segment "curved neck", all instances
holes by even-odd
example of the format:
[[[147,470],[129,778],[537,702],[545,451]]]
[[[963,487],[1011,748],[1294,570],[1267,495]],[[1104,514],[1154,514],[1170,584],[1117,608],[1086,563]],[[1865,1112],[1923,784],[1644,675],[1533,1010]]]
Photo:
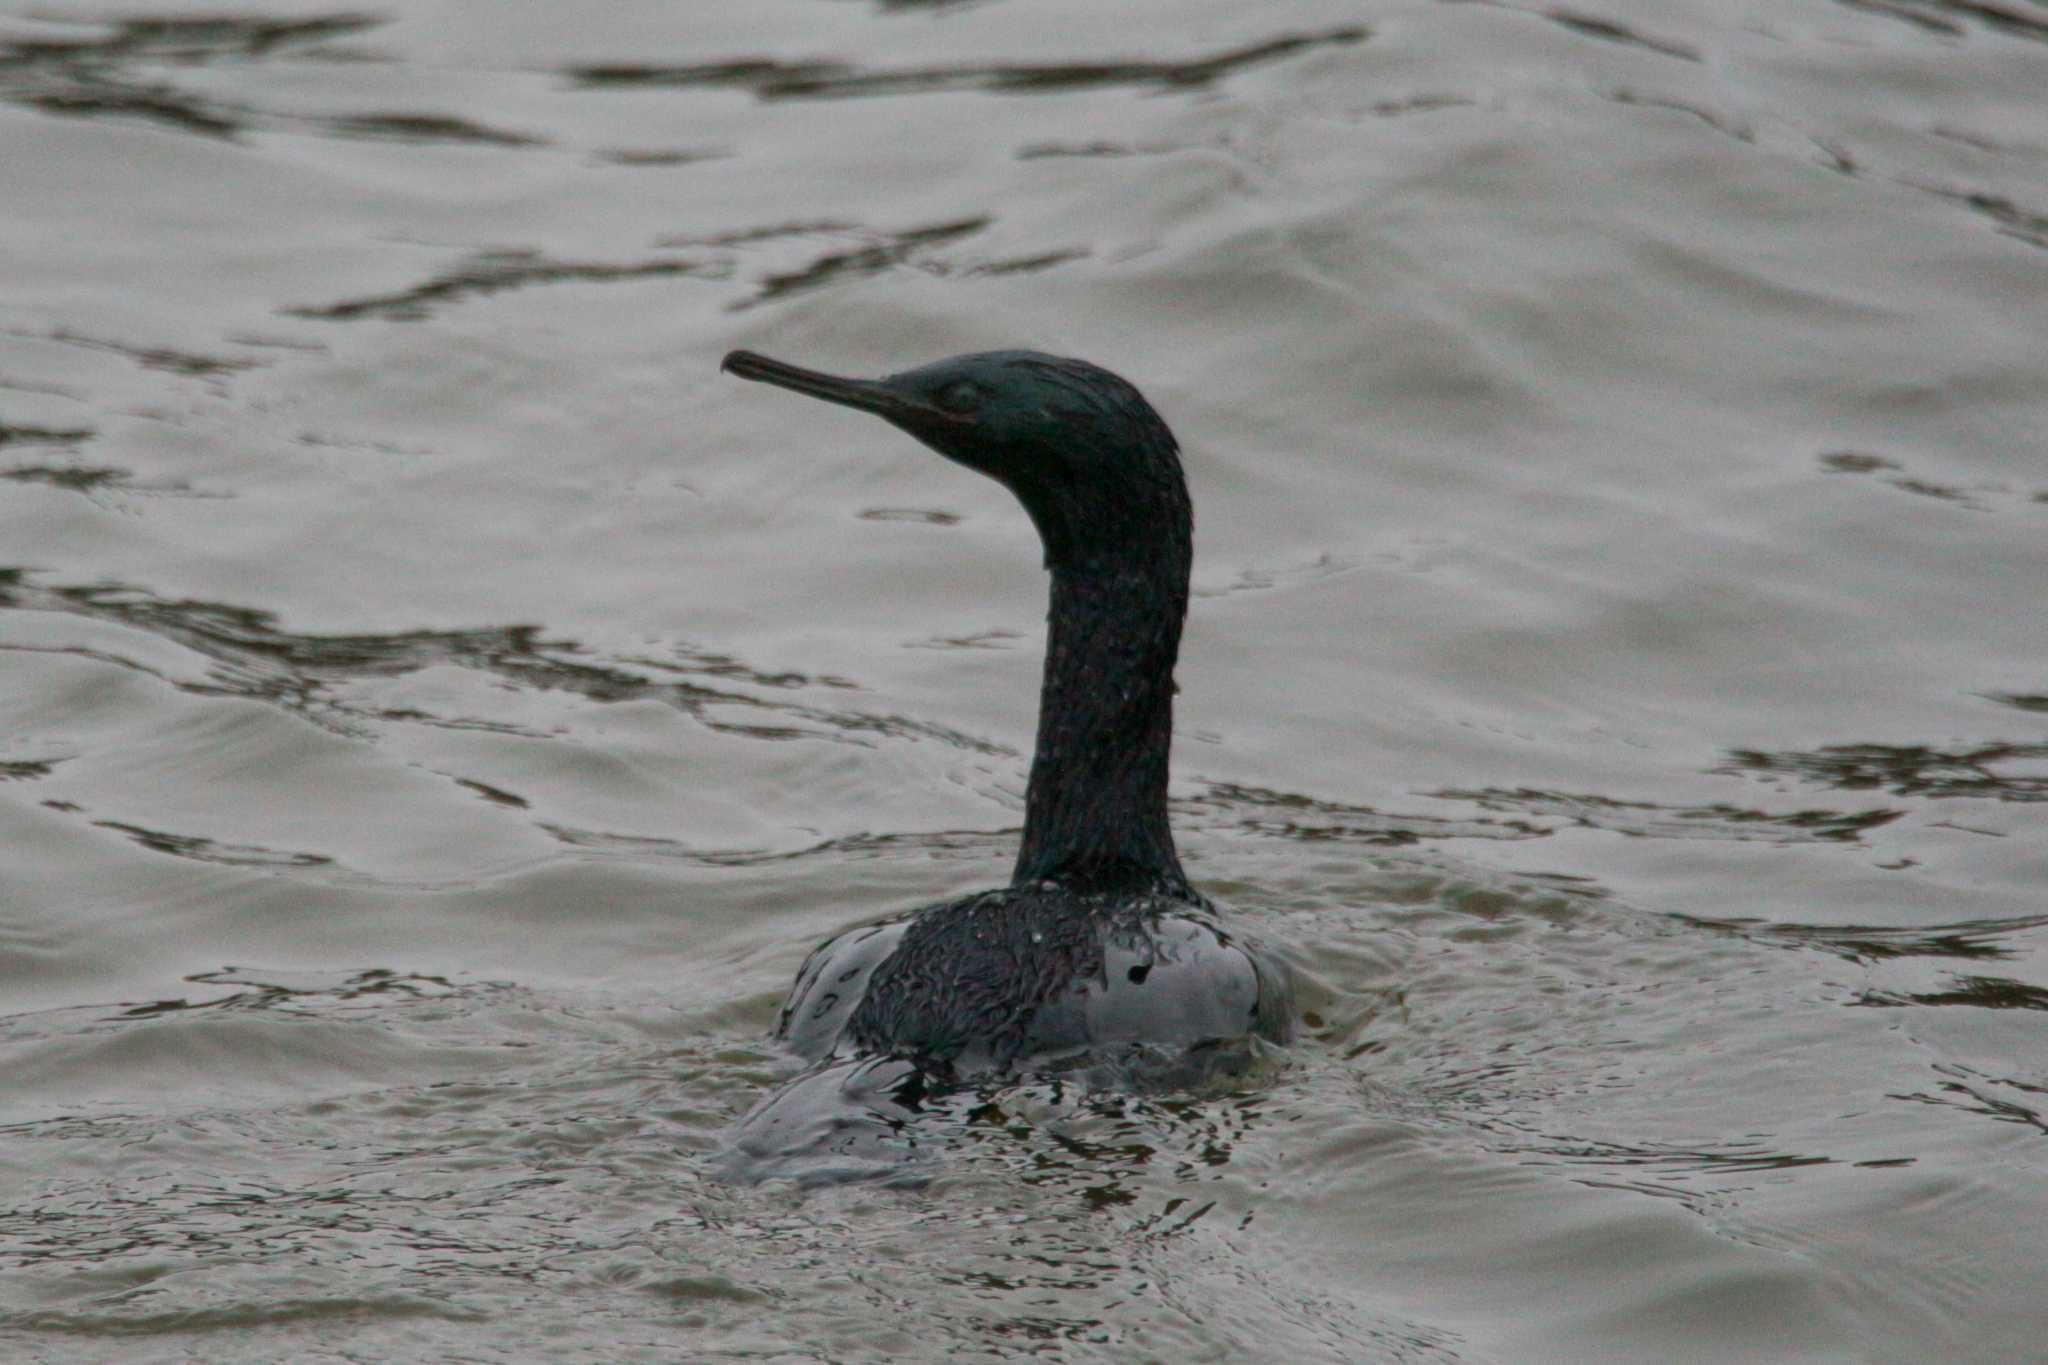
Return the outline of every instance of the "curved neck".
[[[1187,603],[1189,566],[1187,541],[1177,537],[1144,556],[1053,565],[1048,638],[1036,748],[1028,786],[1025,829],[1014,875],[1014,884],[1050,880],[1078,891],[1191,895],[1167,822],[1167,779],[1172,730],[1173,673]]]

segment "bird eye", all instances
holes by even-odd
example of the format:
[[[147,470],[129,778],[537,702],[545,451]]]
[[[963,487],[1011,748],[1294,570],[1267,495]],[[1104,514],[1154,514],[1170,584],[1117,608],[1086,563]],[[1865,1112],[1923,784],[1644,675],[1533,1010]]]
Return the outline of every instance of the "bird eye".
[[[937,405],[948,412],[962,415],[973,412],[980,406],[981,394],[975,384],[962,380],[948,385],[940,391],[936,398]]]

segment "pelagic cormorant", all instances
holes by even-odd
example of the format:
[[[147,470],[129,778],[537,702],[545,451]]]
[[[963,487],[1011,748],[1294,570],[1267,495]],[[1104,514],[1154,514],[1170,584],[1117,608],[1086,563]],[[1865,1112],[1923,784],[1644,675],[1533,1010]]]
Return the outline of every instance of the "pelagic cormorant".
[[[875,380],[842,378],[737,350],[721,366],[733,374],[878,415],[951,460],[998,480],[1017,496],[1039,531],[1051,580],[1048,644],[1023,834],[1011,884],[837,936],[811,953],[782,1011],[777,1034],[803,1057],[833,1064],[829,1083],[791,1086],[742,1122],[741,1150],[807,1154],[822,1161],[865,1140],[837,1107],[848,1104],[893,1126],[928,1088],[981,1074],[1085,1068],[1126,1053],[1180,1059],[1255,1038],[1286,1041],[1293,1022],[1292,984],[1285,965],[1218,923],[1214,907],[1188,884],[1166,818],[1175,665],[1188,598],[1193,515],[1172,432],[1132,384],[1087,362],[1020,350],[963,355]]]

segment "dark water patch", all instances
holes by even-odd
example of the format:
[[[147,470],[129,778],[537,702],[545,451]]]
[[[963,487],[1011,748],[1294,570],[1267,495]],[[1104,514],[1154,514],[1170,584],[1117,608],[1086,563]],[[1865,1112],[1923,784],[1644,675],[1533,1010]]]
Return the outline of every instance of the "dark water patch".
[[[908,648],[947,650],[1006,650],[1016,641],[1025,637],[1016,632],[998,628],[966,635],[933,637],[909,643]]]
[[[1947,925],[1905,928],[1869,925],[1824,925],[1786,924],[1744,919],[1711,919],[1683,915],[1686,922],[1714,930],[1732,933],[1760,944],[1818,950],[1858,963],[1924,958],[1994,961],[2012,958],[2017,952],[2004,941],[2048,926],[2048,916],[2009,920],[1966,921]]]
[[[1988,1009],[2048,1010],[2048,989],[2007,978],[1967,975],[1954,978],[1953,988],[1943,991],[1906,993],[1872,991],[1861,994],[1851,1003],[1866,1007],[1955,1006]]]
[[[52,445],[73,446],[92,439],[97,433],[93,428],[51,428],[32,426],[0,424],[0,448],[12,445]]]
[[[1673,97],[1643,94],[1626,88],[1610,91],[1606,97],[1618,105],[1659,109],[1683,114],[1699,121],[1714,131],[1735,141],[1754,146],[1757,137],[1752,129],[1719,113]]]
[[[595,701],[658,700],[673,706],[712,731],[770,740],[831,740],[862,745],[879,738],[934,740],[953,748],[990,756],[1015,757],[1015,750],[946,726],[897,714],[867,714],[768,699],[687,681],[653,681],[618,668],[571,661],[553,655],[500,661],[496,670],[529,686],[578,693]],[[767,720],[730,720],[717,713],[721,707],[736,707]],[[762,686],[776,687],[774,680],[793,675],[748,673],[747,680],[768,679]],[[703,671],[711,677],[731,676],[716,662]],[[674,674],[691,672],[687,667],[671,663],[662,666]],[[837,685],[854,686],[839,679]]]
[[[1450,94],[1430,94],[1426,93],[1401,98],[1377,101],[1369,109],[1375,117],[1391,118],[1436,112],[1449,109],[1478,107],[1479,101],[1469,96]]]
[[[2042,1087],[2010,1079],[1995,1078],[1960,1063],[1936,1063],[1933,1070],[1944,1078],[1934,1090],[1892,1093],[1888,1099],[1952,1109],[2006,1123],[2024,1126],[2048,1136],[2048,1120],[2044,1120],[2038,1101],[2013,1099],[1994,1093],[2001,1087],[2031,1096],[2048,1094]]]
[[[340,1005],[355,1010],[502,990],[503,983],[457,984],[444,977],[377,968],[351,972],[261,969],[232,967],[185,976],[189,983],[236,988],[228,994],[197,1001],[178,997],[121,1006],[107,1019],[134,1020],[209,1011],[280,1011],[299,1014],[328,1014]]]
[[[106,85],[12,93],[12,99],[46,113],[65,117],[132,119],[216,139],[233,139],[243,132],[248,122],[247,112],[217,102],[207,101],[166,86]]]
[[[237,345],[254,348],[279,350],[309,355],[327,355],[331,349],[326,343],[275,335],[268,335],[246,332],[230,333],[226,339]]]
[[[642,1281],[635,1286],[642,1292],[680,1303],[719,1301],[768,1307],[775,1303],[775,1297],[768,1292],[743,1286],[722,1275],[673,1275],[650,1281]]]
[[[1907,493],[1953,503],[1975,510],[1987,510],[1964,490],[1956,487],[1913,478],[1901,478],[1887,481],[1894,487]]]
[[[236,696],[270,702],[338,733],[360,737],[378,721],[401,721],[503,731],[492,719],[430,717],[413,708],[379,709],[335,696],[335,683],[400,676],[442,664],[491,675],[522,689],[576,694],[598,703],[653,700],[672,706],[710,730],[765,739],[824,739],[863,745],[882,738],[934,741],[976,754],[1013,758],[1016,751],[945,726],[895,714],[860,713],[756,695],[729,684],[742,684],[772,692],[819,687],[858,691],[858,685],[843,678],[757,670],[721,652],[678,649],[674,657],[602,661],[578,656],[581,647],[570,641],[546,640],[537,626],[365,635],[310,635],[282,630],[270,612],[223,603],[166,599],[122,584],[34,587],[20,570],[0,570],[0,608],[67,612],[147,632],[189,648],[211,662],[204,683],[169,678],[151,666],[94,649],[57,650],[132,668],[192,694]],[[746,718],[733,720],[723,713],[736,707]]]
[[[1903,19],[1927,30],[1959,37],[1967,33],[1967,23],[1976,23],[2005,35],[2032,39],[2038,41],[2048,40],[2048,19],[2019,5],[1998,3],[1993,0],[1840,0],[1846,4]]]
[[[218,379],[260,367],[264,362],[252,359],[211,356],[167,347],[141,345],[87,335],[61,327],[46,334],[45,339],[59,344],[117,355],[145,369],[191,378]]]
[[[208,838],[176,834],[119,821],[96,820],[93,825],[126,835],[139,845],[154,852],[205,863],[249,867],[292,868],[331,867],[335,860],[324,854],[270,849],[260,846],[223,843]]]
[[[225,1005],[242,998],[251,1003],[324,998],[342,1002],[393,999],[437,999],[456,994],[501,989],[504,983],[473,983],[461,986],[442,976],[376,968],[347,972],[229,967],[194,974],[184,979],[198,984],[227,985],[249,988],[243,997],[232,997],[216,1003]]]
[[[1051,142],[1027,144],[1015,153],[1018,160],[1057,158],[1088,158],[1103,159],[1160,154],[1171,149],[1161,146],[1145,148],[1130,144],[1099,141],[1080,143],[1063,143]]]
[[[1694,806],[1670,806],[1589,795],[1548,792],[1533,788],[1453,790],[1431,793],[1439,799],[1472,801],[1487,809],[1568,820],[1573,826],[1606,830],[1633,837],[1757,841],[1783,845],[1810,842],[1859,842],[1864,834],[1900,818],[1906,812],[1883,807],[1850,812],[1820,809],[1772,813],[1723,803]]]
[[[736,311],[848,281],[908,268],[933,276],[991,276],[1039,272],[1088,257],[1086,248],[1061,248],[1001,258],[954,258],[941,250],[983,232],[994,221],[985,215],[894,230],[869,228],[844,220],[810,220],[779,223],[709,235],[674,235],[657,240],[663,248],[733,249],[808,238],[825,238],[829,246],[795,267],[767,272],[750,296],[727,305]],[[720,271],[730,270],[732,257],[721,257]]]
[[[621,263],[561,261],[550,258],[535,250],[484,252],[458,268],[406,289],[323,305],[302,305],[281,309],[287,315],[313,319],[343,321],[369,317],[390,321],[421,321],[431,317],[437,306],[536,286],[571,283],[604,283],[679,276],[705,276],[717,273],[715,268],[694,260],[668,259]]]
[[[1862,165],[1852,152],[1838,142],[1826,138],[1809,136],[1809,140],[1819,154],[1817,164],[1840,175],[1854,177],[1862,174]]]
[[[1966,487],[1943,483],[1905,473],[1903,465],[1897,460],[1865,452],[1839,451],[1820,455],[1819,462],[1826,472],[1882,476],[1881,482],[1899,491],[1948,503],[1973,511],[1992,511],[1994,501],[2010,501],[2024,496],[2006,485],[1989,484]]]
[[[528,800],[515,794],[474,779],[456,778],[457,785],[474,792],[493,804],[516,809],[528,809],[532,806]]]
[[[125,484],[131,477],[131,471],[115,467],[23,465],[0,471],[0,478],[22,483],[37,483],[70,490],[84,492],[111,485]]]
[[[165,599],[141,589],[115,584],[39,587],[0,577],[0,607],[70,612],[131,627],[181,644],[236,670],[220,690],[266,698],[284,692],[303,694],[321,679],[402,674],[439,662],[466,663],[487,667],[534,653],[546,646],[535,627],[519,626],[470,631],[324,636],[296,634],[279,629],[273,612],[195,599]],[[284,674],[264,686],[257,677],[266,667]]]
[[[0,48],[0,64],[20,62],[76,62],[124,56],[149,56],[191,65],[226,59],[254,58],[374,28],[389,21],[386,16],[357,12],[339,12],[289,20],[235,16],[139,17],[115,20],[103,36],[81,39],[23,39]]]
[[[68,756],[59,758],[24,760],[0,760],[0,782],[37,780],[50,776],[56,766],[67,760]]]
[[[1035,273],[1086,258],[1091,254],[1086,248],[1071,248],[979,263],[969,266],[963,273],[970,276],[998,276],[1016,274]]]
[[[337,14],[292,21],[233,17],[137,18],[118,20],[96,37],[77,39],[27,39],[0,48],[0,98],[59,116],[129,119],[213,139],[233,140],[251,127],[256,117],[250,109],[177,88],[173,82],[137,72],[136,67],[191,68],[229,62],[258,60],[384,23],[382,16]]]
[[[228,494],[199,492],[180,480],[153,483],[136,481],[131,470],[112,466],[25,465],[0,469],[0,479],[26,484],[38,484],[86,495],[113,492],[135,495],[170,496],[194,498],[227,498]]]
[[[1148,87],[1181,90],[1205,88],[1240,70],[1324,46],[1363,42],[1370,34],[1363,26],[1349,26],[1318,33],[1286,35],[1204,57],[1179,61],[1144,60],[1030,64],[983,64],[867,71],[847,63],[824,61],[786,63],[768,58],[673,66],[632,63],[598,64],[565,68],[561,74],[582,89],[723,87],[746,89],[762,100],[838,98],[965,91],[1046,94],[1119,87]]]
[[[1623,23],[1609,18],[1578,11],[1558,9],[1544,12],[1543,17],[1571,31],[1597,40],[1631,46],[1663,56],[1696,63],[1702,60],[1699,50],[1675,41],[1650,37]]]
[[[2012,708],[2032,713],[2048,714],[2048,694],[1991,693],[1986,695],[1988,699]]]
[[[946,527],[958,525],[963,519],[957,514],[935,509],[901,508],[869,508],[856,513],[858,519],[883,522],[911,522]]]
[[[789,238],[862,231],[860,224],[845,220],[821,219],[791,221],[704,235],[669,236],[658,239],[656,245],[665,248],[742,246]]]
[[[1791,777],[1806,783],[1848,791],[1883,790],[1895,795],[1941,799],[1985,799],[2024,804],[2048,800],[2048,777],[1999,773],[1998,764],[2048,759],[2048,743],[1989,743],[1967,748],[1942,748],[1929,745],[1835,744],[1808,751],[1732,750],[1727,763],[1709,771],[1728,774],[1757,773]]]
[[[851,69],[843,64],[825,62],[787,63],[769,59],[745,59],[720,62],[668,66],[632,63],[594,64],[564,68],[561,73],[577,87],[587,89],[729,87],[752,89],[758,94],[776,88],[780,82],[806,82],[845,74]]]
[[[1948,37],[1962,37],[1966,31],[1961,24],[1929,11],[1934,7],[1913,4],[1908,0],[1835,0],[1844,7],[1899,20],[1925,31]]]
[[[591,159],[600,164],[624,167],[639,167],[650,168],[673,167],[725,159],[733,155],[730,151],[718,149],[666,148],[611,148],[593,153]]]
[[[1531,1135],[1526,1145],[1511,1144],[1508,1149],[1568,1167],[1589,1166],[1624,1170],[1641,1169],[1671,1177],[1702,1175],[1711,1177],[1792,1170],[1837,1164],[1834,1157],[1776,1151],[1757,1139],[1734,1139],[1721,1148],[1600,1141],[1567,1136]],[[1646,1188],[1642,1192],[1694,1199],[1699,1191],[1664,1186]]]
[[[1832,473],[1848,473],[1867,474],[1885,470],[1897,470],[1901,468],[1899,463],[1886,457],[1866,453],[1842,451],[1827,453],[1818,457],[1823,468]]]
[[[851,248],[826,252],[797,269],[773,273],[762,279],[752,296],[728,306],[737,310],[785,299],[848,280],[878,275],[908,264],[930,269],[934,262],[928,253],[937,248],[969,238],[983,231],[992,221],[986,217],[975,217],[883,233],[863,233],[864,243]]]
[[[2048,248],[2048,215],[2023,208],[2009,197],[1988,193],[1931,188],[1930,192],[1963,205],[1992,222],[2000,233],[2037,247]]]
[[[541,136],[498,129],[450,115],[385,113],[341,116],[323,120],[323,125],[336,136],[426,144],[462,144],[507,147],[545,146],[549,140]]]
[[[1518,821],[1456,820],[1424,816],[1384,814],[1368,806],[1335,802],[1296,793],[1236,783],[1210,783],[1200,799],[1173,802],[1173,809],[1192,826],[1222,828],[1300,843],[1330,843],[1402,848],[1428,840],[1461,839],[1519,840],[1548,837],[1550,828]]]
[[[410,707],[365,708],[359,713],[372,720],[397,725],[417,725],[435,729],[493,735],[523,739],[546,740],[560,737],[555,729],[523,725],[482,717],[442,716]]]
[[[845,678],[829,674],[813,674],[787,670],[769,672],[758,669],[728,654],[697,648],[679,648],[675,657],[666,659],[637,655],[620,656],[619,662],[645,667],[656,671],[731,679],[766,688],[786,690],[815,687],[825,687],[843,690],[858,690],[859,684]]]
[[[545,823],[539,827],[564,844],[579,849],[674,860],[698,866],[721,868],[767,867],[825,859],[836,861],[898,860],[979,862],[1013,849],[1018,830],[861,833],[827,839],[795,849],[778,850],[754,848],[703,849],[691,847],[675,840],[649,836],[621,835]]]

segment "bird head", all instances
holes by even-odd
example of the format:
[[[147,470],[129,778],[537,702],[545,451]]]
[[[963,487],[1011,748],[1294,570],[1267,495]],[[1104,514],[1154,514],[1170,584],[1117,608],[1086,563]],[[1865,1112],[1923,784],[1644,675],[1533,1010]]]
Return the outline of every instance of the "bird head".
[[[1015,494],[1032,518],[1045,545],[1048,566],[1055,568],[1178,547],[1185,561],[1192,518],[1175,439],[1159,415],[1129,381],[1087,362],[1026,351],[997,351],[958,356],[877,379],[846,378],[799,367],[748,351],[733,351],[721,367],[736,375],[878,415],[947,458],[999,481]]]

